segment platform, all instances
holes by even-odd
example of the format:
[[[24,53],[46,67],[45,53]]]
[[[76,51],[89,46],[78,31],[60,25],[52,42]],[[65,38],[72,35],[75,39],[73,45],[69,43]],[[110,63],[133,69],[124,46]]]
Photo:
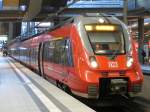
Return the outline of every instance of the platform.
[[[76,99],[61,90],[47,81],[28,69],[16,62],[12,59],[8,57],[1,57],[0,55],[0,112],[95,112],[95,111],[86,106]]]
[[[142,70],[144,74],[149,75],[150,75],[150,65],[141,65]]]

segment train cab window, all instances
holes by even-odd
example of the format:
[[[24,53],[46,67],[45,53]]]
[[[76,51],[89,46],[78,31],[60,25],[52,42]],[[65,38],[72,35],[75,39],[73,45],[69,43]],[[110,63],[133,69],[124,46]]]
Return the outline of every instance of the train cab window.
[[[116,52],[116,54],[121,54],[125,53],[124,44],[124,39],[123,34],[121,30],[121,28],[117,27],[116,30],[110,31],[109,31],[107,27],[107,31],[104,31],[105,30],[101,28],[102,30],[103,31],[98,30],[93,30],[87,31],[87,34],[89,38],[90,42],[94,52],[96,53],[94,54],[106,54],[110,55],[114,53],[112,52]]]

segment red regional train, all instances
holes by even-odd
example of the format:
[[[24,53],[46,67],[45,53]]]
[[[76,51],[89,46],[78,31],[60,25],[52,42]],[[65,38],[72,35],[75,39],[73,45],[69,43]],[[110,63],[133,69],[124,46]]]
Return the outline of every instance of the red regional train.
[[[65,91],[69,91],[75,95],[85,98],[90,99],[98,99],[101,97],[115,95],[135,95],[141,91],[143,80],[143,75],[139,64],[135,47],[126,27],[121,21],[114,17],[110,16],[96,16],[80,15],[67,20],[67,21],[42,33],[35,35],[28,39],[16,42],[15,42],[9,46],[10,52],[11,57],[12,57],[28,66],[33,69],[39,72],[41,76],[49,78],[56,82],[57,86],[62,87]]]

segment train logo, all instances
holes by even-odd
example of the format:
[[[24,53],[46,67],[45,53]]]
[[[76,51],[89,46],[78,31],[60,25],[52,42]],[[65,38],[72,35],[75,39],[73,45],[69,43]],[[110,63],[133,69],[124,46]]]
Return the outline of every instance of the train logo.
[[[112,61],[114,62],[109,62],[108,64],[109,68],[118,68],[119,67],[117,62],[116,62]]]

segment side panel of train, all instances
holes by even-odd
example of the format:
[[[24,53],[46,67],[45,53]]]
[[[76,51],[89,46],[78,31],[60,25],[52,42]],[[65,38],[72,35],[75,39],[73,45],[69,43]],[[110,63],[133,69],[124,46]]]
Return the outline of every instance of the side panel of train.
[[[73,37],[72,39],[70,31],[72,28],[72,24],[69,25],[64,27],[63,27],[51,32],[49,32],[22,42],[18,42],[10,46],[11,55],[12,57],[26,65],[32,69],[40,73],[40,75],[43,75],[43,77],[47,77],[51,78],[55,80],[71,86],[71,88],[79,88],[79,87],[76,83],[72,84],[72,81],[67,79],[70,77],[74,77],[69,79],[73,79],[73,80],[77,78],[76,73],[74,67],[75,57],[74,59],[73,51],[77,52],[78,50],[77,45],[76,38]],[[72,46],[72,44],[73,42],[75,47]],[[78,83],[80,83],[80,81],[78,78]],[[73,47],[74,49],[74,50],[72,49]]]
[[[79,93],[86,93],[89,82],[93,83],[93,79],[95,79],[94,76],[87,84],[87,80],[85,80],[80,72],[80,67],[85,65],[87,69],[88,65],[85,63],[87,58],[83,58],[87,56],[86,55],[84,48],[81,43],[81,41],[78,32],[75,27],[75,26],[71,24],[68,26],[62,27],[54,31],[46,33],[23,42],[19,42],[10,47],[11,49],[11,56],[17,60],[28,66],[32,69],[37,71],[38,72],[44,77],[48,77],[67,85],[73,91],[79,91]],[[95,84],[99,80],[96,80],[96,82],[94,81]],[[80,62],[81,58],[83,63]]]
[[[47,34],[53,36],[51,37],[56,37],[56,40],[55,38],[49,41],[43,43],[43,50],[41,47],[41,49],[43,56],[43,62],[41,61],[39,62],[43,65],[43,69],[42,67],[40,68],[43,73],[47,76],[68,86],[71,90],[72,91],[78,91],[82,93],[86,93],[87,91],[87,85],[86,80],[82,79],[81,77],[82,77],[80,73],[80,68],[78,68],[82,65],[79,65],[80,58],[81,58],[83,53],[82,53],[84,48],[83,47],[81,43],[79,35],[74,25],[72,24],[68,25],[70,26],[65,26],[58,29],[52,32],[51,32]]]
[[[34,70],[39,71],[38,68],[39,70],[38,66],[38,62],[39,48],[39,44],[41,41],[45,41],[51,38],[49,37],[44,36],[45,34],[42,35],[38,36],[22,42],[20,41],[16,42],[15,44],[11,45],[9,49],[10,49],[10,53],[13,58],[28,66],[29,67]],[[43,38],[43,40],[39,39],[42,38]]]
[[[54,31],[48,33],[47,35],[50,35],[54,38],[50,40],[42,43],[41,44],[40,54],[40,64],[44,66],[40,66],[40,67],[42,74],[54,79],[54,80],[59,81],[65,84],[69,83],[68,82],[68,73],[70,69],[72,71],[73,62],[71,45],[70,30],[72,26],[73,25],[68,25],[70,26],[62,27]],[[42,58],[43,56],[43,59],[41,59]]]

